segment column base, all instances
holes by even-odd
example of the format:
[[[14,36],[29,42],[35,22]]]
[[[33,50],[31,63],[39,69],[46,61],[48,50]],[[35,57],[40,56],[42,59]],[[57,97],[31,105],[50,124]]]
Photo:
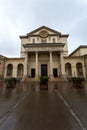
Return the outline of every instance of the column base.
[[[49,77],[51,82],[54,78],[53,75],[50,75]]]
[[[61,78],[65,80],[63,81],[67,81],[67,78],[65,74],[63,74],[62,73]]]
[[[22,81],[23,82],[27,79],[27,75],[23,75],[21,82]]]
[[[39,75],[35,76],[36,81],[40,80],[39,79],[39,76],[37,76]]]

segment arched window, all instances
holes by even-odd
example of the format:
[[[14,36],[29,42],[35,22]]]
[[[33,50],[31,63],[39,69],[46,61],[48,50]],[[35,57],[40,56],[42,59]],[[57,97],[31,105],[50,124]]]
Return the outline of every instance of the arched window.
[[[76,64],[77,76],[83,76],[83,74],[82,63],[79,62]]]
[[[66,74],[68,77],[72,76],[71,64],[70,63],[66,63],[65,66],[65,70]]]
[[[23,64],[18,64],[17,69],[17,77],[22,77],[23,75]]]
[[[8,64],[7,67],[7,76],[12,77],[13,71],[13,65],[12,64]]]

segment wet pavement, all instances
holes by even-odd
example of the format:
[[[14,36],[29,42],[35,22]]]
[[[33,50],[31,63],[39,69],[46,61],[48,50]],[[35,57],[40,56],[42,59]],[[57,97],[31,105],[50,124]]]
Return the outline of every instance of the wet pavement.
[[[84,88],[79,88],[73,87],[71,83],[67,82],[63,83],[55,83],[54,87],[55,86],[57,86],[56,93],[59,95],[60,94],[64,100],[66,105],[66,103],[68,104],[68,108],[73,110],[74,113],[79,120],[81,125],[82,125],[83,128],[87,130],[87,82],[84,83]]]
[[[25,85],[25,88],[23,84],[21,85],[17,84],[16,87],[17,88],[6,88],[6,84],[4,83],[0,83],[0,118],[1,120],[3,116],[17,104],[21,99],[22,98],[29,92],[27,90]]]
[[[49,83],[49,87],[48,90],[41,90],[39,89],[39,85],[40,84],[32,82],[34,83],[25,83],[27,84],[22,83],[18,83],[16,87],[17,88],[6,88],[6,86],[5,84],[1,84],[0,87],[0,130],[86,130],[87,126],[87,90],[86,85],[85,83],[85,88],[79,89],[74,88],[67,82],[58,83],[60,82],[53,83]],[[68,102],[68,106],[67,104]]]

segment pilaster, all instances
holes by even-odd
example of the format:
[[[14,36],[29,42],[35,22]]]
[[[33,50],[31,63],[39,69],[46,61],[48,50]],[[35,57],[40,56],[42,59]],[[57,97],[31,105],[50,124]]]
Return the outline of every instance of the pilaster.
[[[52,64],[52,51],[50,51],[50,77],[52,78],[53,77],[53,73]]]
[[[35,53],[36,57],[36,76],[34,77],[38,78],[38,52]]]
[[[63,51],[61,51],[60,54],[60,59],[61,71],[61,75],[64,79],[65,77],[65,71],[64,60],[63,55]]]
[[[25,52],[25,56],[24,67],[24,75],[22,81],[26,81],[25,80],[27,77],[27,73],[28,61],[28,52]]]

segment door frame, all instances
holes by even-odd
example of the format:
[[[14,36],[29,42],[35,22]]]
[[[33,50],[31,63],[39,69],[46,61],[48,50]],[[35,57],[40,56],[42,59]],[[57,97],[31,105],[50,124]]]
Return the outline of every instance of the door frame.
[[[40,66],[40,72],[41,70],[40,74],[42,77],[42,65],[46,65],[47,76],[46,74],[47,77],[48,75],[48,64],[46,63],[41,63]]]

